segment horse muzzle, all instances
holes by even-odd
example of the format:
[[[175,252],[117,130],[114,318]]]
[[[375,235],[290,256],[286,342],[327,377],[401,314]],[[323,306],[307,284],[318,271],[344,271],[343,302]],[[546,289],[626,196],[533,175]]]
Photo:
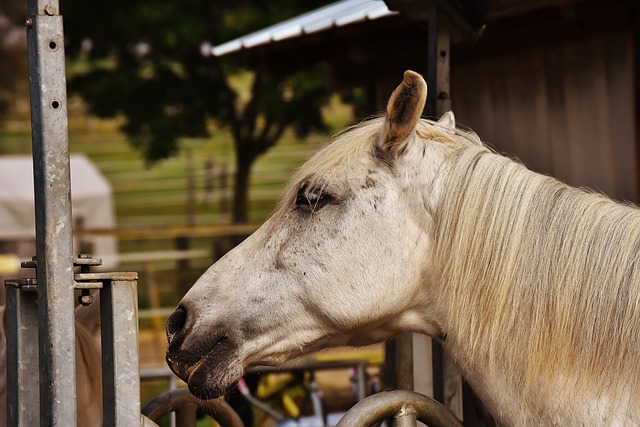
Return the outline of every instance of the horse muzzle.
[[[221,333],[222,327],[206,328],[202,331],[196,331],[195,323],[184,306],[179,306],[169,317],[167,321],[167,329],[168,347],[166,355],[166,360],[170,368],[176,375],[187,383],[192,394],[200,399],[209,399],[221,396],[242,376],[243,370],[238,357],[238,346],[230,333]]]

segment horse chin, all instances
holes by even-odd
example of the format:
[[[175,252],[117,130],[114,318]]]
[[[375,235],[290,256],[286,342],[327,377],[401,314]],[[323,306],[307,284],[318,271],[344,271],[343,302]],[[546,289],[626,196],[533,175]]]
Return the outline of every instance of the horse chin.
[[[219,397],[224,394],[236,384],[243,374],[243,370],[241,365],[235,358],[230,362],[225,362],[220,359],[220,355],[215,352],[209,352],[190,373],[186,382],[191,393],[196,397],[203,400],[207,400]]]
[[[213,337],[202,342],[194,343],[187,349],[181,348],[181,342],[176,341],[170,345],[166,355],[167,364],[174,373],[187,384],[191,393],[200,399],[207,400],[221,396],[237,382],[243,374],[243,369],[238,354],[238,349],[234,342],[226,337]]]

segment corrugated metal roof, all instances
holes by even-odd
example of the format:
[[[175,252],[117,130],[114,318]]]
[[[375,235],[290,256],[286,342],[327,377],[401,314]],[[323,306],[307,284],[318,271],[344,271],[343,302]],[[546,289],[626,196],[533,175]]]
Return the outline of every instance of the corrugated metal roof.
[[[228,42],[212,47],[211,52],[212,56],[222,56],[234,52],[308,34],[316,33],[336,27],[341,27],[367,20],[373,20],[398,13],[390,10],[383,0],[342,0],[258,31]]]

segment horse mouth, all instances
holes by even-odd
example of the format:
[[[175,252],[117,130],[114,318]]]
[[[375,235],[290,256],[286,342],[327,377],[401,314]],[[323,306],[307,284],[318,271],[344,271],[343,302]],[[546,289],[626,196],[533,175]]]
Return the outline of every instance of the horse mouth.
[[[211,352],[198,363],[191,372],[186,382],[191,393],[196,397],[203,400],[207,400],[219,397],[223,395],[236,384],[243,374],[243,370],[240,364],[235,359],[223,367],[218,363],[219,355],[215,354]]]
[[[227,336],[221,336],[209,342],[204,351],[202,346],[199,350],[183,349],[179,351],[170,348],[167,352],[166,359],[171,370],[181,379],[186,382],[191,393],[196,397],[203,400],[208,400],[221,396],[233,386],[243,375],[243,368],[237,356],[237,347]]]

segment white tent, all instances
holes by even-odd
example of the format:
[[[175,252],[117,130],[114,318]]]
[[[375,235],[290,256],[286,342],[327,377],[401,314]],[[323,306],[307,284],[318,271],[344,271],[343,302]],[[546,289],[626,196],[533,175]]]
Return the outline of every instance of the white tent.
[[[0,156],[0,254],[14,254],[22,259],[35,255],[35,223],[32,156],[27,156]],[[88,158],[80,154],[72,154],[70,158],[71,176],[72,210],[74,230],[114,229],[116,224],[111,187],[106,179]],[[103,258],[103,269],[111,269],[117,266],[117,246],[115,236],[89,236],[81,240],[74,238],[74,253],[90,253],[95,257]]]

